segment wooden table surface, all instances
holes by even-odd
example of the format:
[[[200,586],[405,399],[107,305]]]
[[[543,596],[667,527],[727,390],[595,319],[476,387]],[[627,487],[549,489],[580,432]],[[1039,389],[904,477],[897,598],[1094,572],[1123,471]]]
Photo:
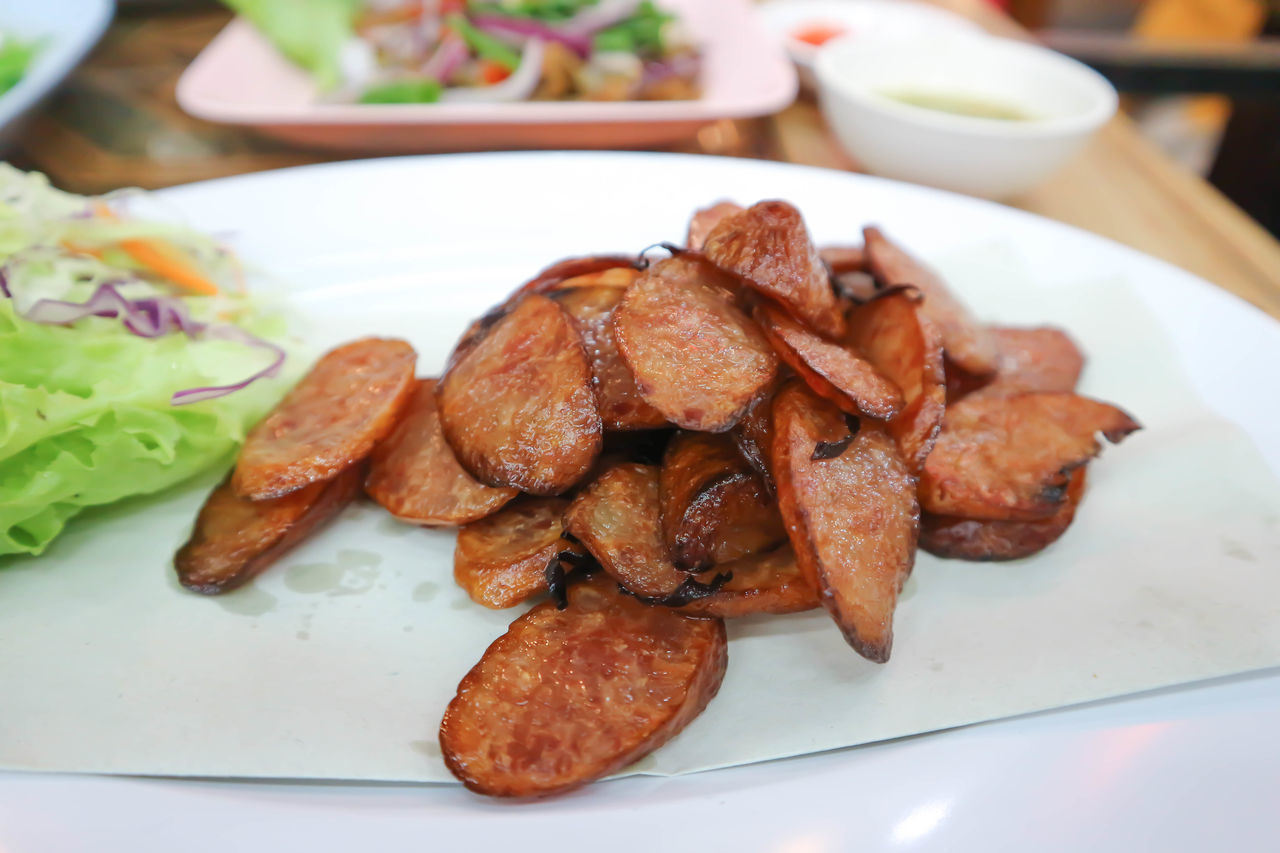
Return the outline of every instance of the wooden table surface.
[[[183,69],[230,18],[222,10],[121,15],[96,51],[34,118],[10,158],[19,165],[44,171],[63,189],[92,194],[124,186],[159,187],[222,176],[342,158],[341,154],[300,150],[237,129],[209,124],[184,115],[174,101],[174,86]],[[1123,115],[1110,123],[1055,177],[1012,205],[1100,234],[1187,269],[1280,318],[1280,243],[1204,181],[1176,165],[1142,138]],[[843,169],[857,169],[826,131],[815,103],[804,98],[779,114],[758,120],[717,122],[704,128],[694,140],[664,149],[776,160]],[[980,0],[933,0],[973,18],[993,32],[1022,36],[1015,25]]]

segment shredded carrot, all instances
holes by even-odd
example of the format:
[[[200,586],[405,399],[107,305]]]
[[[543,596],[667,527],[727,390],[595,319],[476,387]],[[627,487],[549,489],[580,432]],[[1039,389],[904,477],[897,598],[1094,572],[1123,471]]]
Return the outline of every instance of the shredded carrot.
[[[131,239],[119,242],[119,247],[135,261],[157,275],[183,288],[202,295],[216,295],[220,292],[217,285],[199,272],[171,245],[161,240]],[[105,204],[96,204],[93,209],[99,217],[110,220],[117,218]],[[100,257],[100,252],[78,248],[77,250]]]

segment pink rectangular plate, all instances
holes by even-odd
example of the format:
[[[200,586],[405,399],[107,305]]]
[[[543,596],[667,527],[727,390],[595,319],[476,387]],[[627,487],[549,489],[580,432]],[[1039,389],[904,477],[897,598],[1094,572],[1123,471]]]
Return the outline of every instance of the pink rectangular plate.
[[[568,102],[526,102],[501,104],[362,105],[321,103],[309,77],[282,57],[246,20],[237,19],[218,35],[183,74],[177,88],[178,103],[191,115],[211,121],[247,126],[299,145],[376,152],[401,152],[488,148],[552,148],[633,147],[672,142],[690,136],[707,123],[724,118],[742,118],[770,114],[790,104],[798,88],[795,73],[777,40],[763,30],[747,0],[666,0],[662,5],[680,15],[703,48],[702,98],[688,101]]]

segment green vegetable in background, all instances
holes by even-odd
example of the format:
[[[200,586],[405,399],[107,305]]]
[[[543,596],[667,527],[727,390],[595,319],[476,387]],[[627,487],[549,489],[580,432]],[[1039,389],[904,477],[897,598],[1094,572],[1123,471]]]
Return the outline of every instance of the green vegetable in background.
[[[430,78],[420,78],[393,81],[371,87],[362,94],[360,103],[373,104],[436,103],[440,98],[442,88],[439,82]]]
[[[321,90],[331,90],[341,82],[340,54],[345,43],[352,37],[354,21],[361,6],[361,0],[222,0],[228,7],[247,18],[288,58],[310,72]]]
[[[23,41],[10,36],[0,36],[0,94],[7,92],[21,80],[39,49],[39,44],[34,41]]]
[[[603,52],[616,51],[636,53],[648,56],[659,56],[664,50],[662,35],[662,29],[665,24],[674,19],[672,15],[661,11],[649,0],[645,0],[638,7],[632,16],[596,34],[593,40],[593,50]]]
[[[566,20],[585,7],[597,4],[598,0],[497,0],[497,2],[468,2],[468,10],[478,13],[493,13],[533,18],[550,22]]]
[[[520,56],[503,42],[492,36],[477,29],[460,14],[454,13],[446,16],[446,24],[461,36],[470,48],[480,57],[497,63],[510,71],[514,71],[520,66]]]

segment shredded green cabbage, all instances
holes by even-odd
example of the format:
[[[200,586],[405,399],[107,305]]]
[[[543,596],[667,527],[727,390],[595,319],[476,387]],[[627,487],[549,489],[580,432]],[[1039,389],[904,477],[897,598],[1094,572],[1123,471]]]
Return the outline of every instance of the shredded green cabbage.
[[[178,332],[149,340],[132,334],[116,319],[91,317],[67,326],[42,325],[23,319],[22,313],[39,297],[83,301],[103,281],[115,281],[130,298],[176,295],[172,288],[138,277],[131,264],[113,262],[110,251],[100,259],[66,251],[61,242],[105,246],[123,237],[160,236],[201,262],[201,273],[227,282],[235,276],[234,263],[209,237],[169,224],[97,221],[83,218],[90,200],[52,190],[43,178],[0,165],[0,266],[14,298],[0,298],[0,554],[40,554],[74,515],[87,507],[162,490],[228,459],[251,425],[266,413],[283,391],[282,379],[257,382],[225,397],[175,408],[169,401],[174,392],[188,388],[233,383],[270,363],[265,353],[228,340],[192,339]],[[279,316],[266,316],[247,296],[184,297],[194,318],[235,323],[253,334],[278,340],[284,328]]]

